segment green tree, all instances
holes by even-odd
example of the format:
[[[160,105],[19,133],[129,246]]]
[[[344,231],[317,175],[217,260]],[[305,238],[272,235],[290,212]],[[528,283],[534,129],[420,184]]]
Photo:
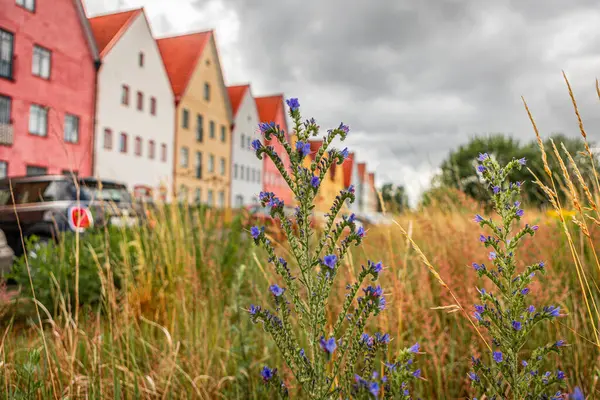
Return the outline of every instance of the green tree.
[[[382,186],[381,192],[381,196],[384,202],[387,211],[396,213],[400,213],[408,209],[409,205],[408,196],[405,189],[403,185],[396,186],[391,183],[387,183]],[[383,212],[382,204],[378,202],[378,210]]]

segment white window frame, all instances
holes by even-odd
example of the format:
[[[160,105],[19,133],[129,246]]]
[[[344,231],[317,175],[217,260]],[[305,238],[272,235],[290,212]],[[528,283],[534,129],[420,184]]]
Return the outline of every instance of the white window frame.
[[[79,132],[80,120],[77,116],[67,113],[65,114],[64,131],[64,142],[76,144],[79,142]]]
[[[186,147],[184,146],[180,148],[180,166],[186,168],[188,167],[189,163],[189,149]]]
[[[213,154],[211,154],[209,155],[209,159],[208,172],[210,173],[214,173],[215,163],[215,158]]]
[[[16,4],[21,7],[22,7],[27,10],[33,12],[35,12],[36,6],[36,0],[16,0]]]
[[[47,80],[50,78],[51,70],[51,64],[52,52],[48,49],[38,45],[34,45],[33,49],[32,60],[32,74]]]
[[[37,104],[30,104],[29,121],[29,125],[28,129],[29,133],[36,136],[45,137],[47,136],[48,126],[48,110],[47,108]]]

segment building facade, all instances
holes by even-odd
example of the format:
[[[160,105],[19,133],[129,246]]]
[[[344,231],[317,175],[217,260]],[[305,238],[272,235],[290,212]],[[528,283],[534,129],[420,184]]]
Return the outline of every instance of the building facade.
[[[315,198],[315,210],[325,213],[329,211],[335,199],[344,188],[345,179],[344,178],[344,168],[336,163],[334,163],[326,173],[322,181],[318,192]],[[314,161],[317,153],[324,142],[321,140],[312,140],[310,143],[310,155],[303,160],[303,167],[310,168],[311,161]],[[327,158],[329,153],[325,152],[323,157]],[[320,173],[317,168],[316,174]]]
[[[58,1],[0,0],[0,89],[0,177],[74,172],[80,175],[90,175],[92,168],[95,82],[98,54],[85,12],[80,0]]]
[[[365,182],[367,190],[367,202],[366,207],[368,212],[374,213],[378,212],[378,208],[379,200],[377,190],[375,184],[375,177],[374,173],[369,173]]]
[[[255,98],[257,108],[260,122],[268,123],[273,122],[285,131],[288,141],[290,136],[287,127],[286,111],[284,105],[283,94]],[[287,205],[293,205],[295,200],[292,192],[272,161],[266,155],[263,159],[263,191],[272,192]],[[279,154],[285,167],[289,172],[290,166],[290,162],[282,145],[274,138],[268,141],[263,139],[264,145],[273,146],[276,153]]]
[[[175,97],[176,114],[175,143],[174,188],[179,200],[183,202],[204,203],[210,206],[229,207],[231,180],[231,126],[234,120],[228,94],[225,84],[213,30],[165,38],[157,40],[168,73]]]
[[[172,186],[175,116],[174,97],[166,70],[143,8],[91,18],[90,22],[102,60],[102,65],[98,73],[94,167],[94,174],[100,178],[121,181],[137,194],[142,193],[157,200],[168,201]]]
[[[230,204],[234,207],[240,207],[258,203],[258,195],[262,189],[263,175],[263,161],[258,159],[250,144],[256,139],[262,140],[258,125],[259,121],[257,107],[249,85],[229,86],[228,91],[234,118],[232,133],[231,168],[232,173],[231,182],[231,197]]]
[[[355,159],[356,156],[355,153],[350,153],[347,159],[343,162],[344,176],[344,188],[347,188],[351,185],[353,185],[355,189],[355,200],[352,204],[348,202],[348,206],[351,211],[355,213],[360,212],[359,203],[359,193],[361,193],[360,183],[358,176],[358,163]]]

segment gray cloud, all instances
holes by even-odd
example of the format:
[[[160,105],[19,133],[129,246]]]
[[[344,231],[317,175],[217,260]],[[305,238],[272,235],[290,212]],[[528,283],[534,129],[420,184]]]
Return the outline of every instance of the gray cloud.
[[[407,185],[414,199],[448,152],[477,133],[506,132],[526,142],[534,137],[521,100],[524,95],[543,133],[562,132],[573,136],[579,132],[561,73],[563,68],[570,77],[591,139],[597,141],[600,119],[594,82],[600,67],[600,37],[596,33],[600,18],[600,11],[593,0],[573,0],[566,6],[563,0],[549,0],[542,3],[507,0],[488,2],[477,0],[370,1],[362,0],[305,0],[301,2],[288,0],[253,1],[249,0],[189,0],[198,14],[198,23],[189,29],[208,28],[207,11],[216,5],[236,16],[239,23],[237,38],[227,45],[223,62],[227,79],[231,82],[252,81],[255,94],[282,92],[300,98],[304,115],[317,117],[322,127],[336,126],[342,120],[354,129],[348,143],[378,176],[378,181],[390,180]]]

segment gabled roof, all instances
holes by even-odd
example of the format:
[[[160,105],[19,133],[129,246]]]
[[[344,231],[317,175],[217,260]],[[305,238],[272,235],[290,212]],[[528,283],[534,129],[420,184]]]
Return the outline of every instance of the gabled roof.
[[[366,164],[364,163],[358,163],[357,166],[358,170],[359,182],[362,183],[364,182],[365,178],[366,168]]]
[[[212,30],[164,38],[156,40],[172,86],[176,101],[178,101],[185,91],[191,78],[200,57],[213,34]]]
[[[85,36],[93,58],[95,62],[100,60],[99,52],[96,43],[84,6],[81,0],[73,0],[74,5],[76,9]]]
[[[368,176],[369,182],[372,188],[374,189],[375,187],[375,180],[374,173],[369,173]]]
[[[142,8],[121,12],[103,15],[91,18],[89,20],[100,55],[103,59],[129,27],[135,18],[143,12]]]
[[[287,130],[287,123],[283,106],[284,99],[283,94],[277,94],[269,96],[257,97],[256,96],[255,100],[259,116],[260,122],[273,122],[276,120],[278,113],[283,114],[284,127],[280,127],[285,131],[286,137],[290,138],[289,137],[289,133]]]
[[[230,86],[227,89],[229,97],[231,104],[233,115],[235,117],[243,99],[247,91],[248,91],[250,87],[249,83],[244,85]]]
[[[353,183],[351,181],[352,177],[352,172],[354,164],[354,158],[355,154],[354,153],[350,153],[348,157],[344,162],[343,164],[344,174],[344,187],[347,188]]]

